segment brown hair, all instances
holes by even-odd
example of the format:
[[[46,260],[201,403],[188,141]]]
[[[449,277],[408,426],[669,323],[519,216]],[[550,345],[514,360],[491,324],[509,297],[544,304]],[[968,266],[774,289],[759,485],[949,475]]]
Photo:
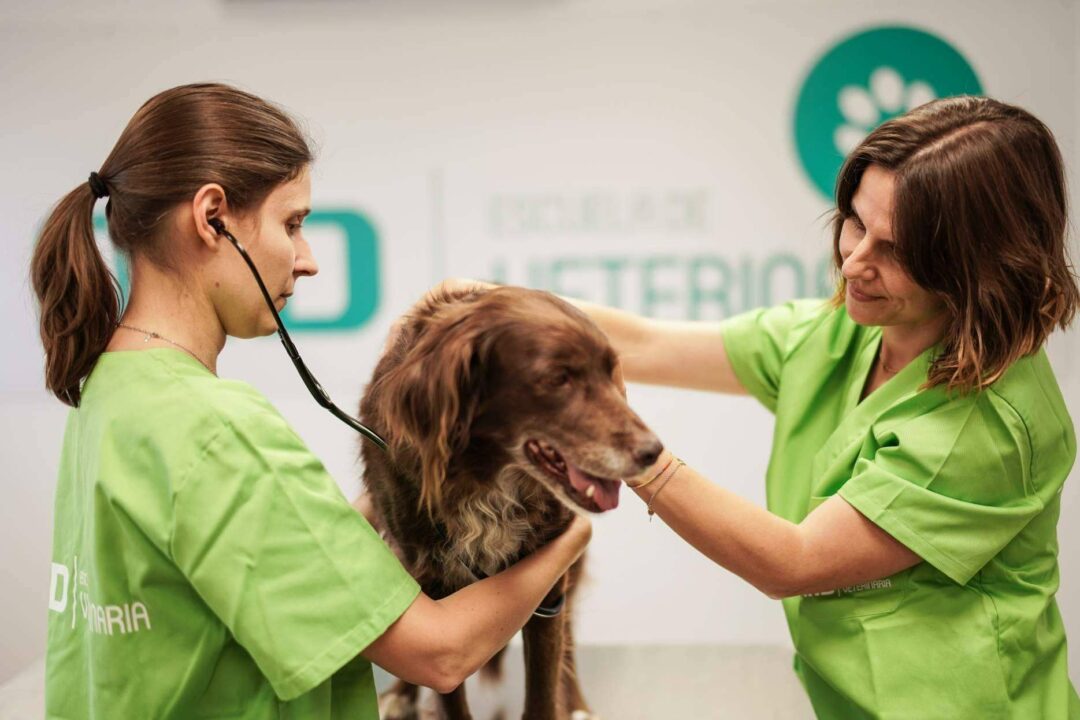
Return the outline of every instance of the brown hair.
[[[258,208],[275,187],[298,176],[313,158],[305,135],[284,111],[255,96],[223,84],[192,84],[169,89],[148,100],[133,116],[98,173],[109,193],[106,215],[110,237],[117,249],[129,256],[140,253],[163,265],[168,251],[162,245],[159,229],[172,209],[192,197],[201,185],[218,182],[224,189],[231,209],[241,213]],[[86,181],[67,194],[52,211],[44,225],[33,254],[30,276],[40,305],[40,333],[46,356],[46,386],[64,403],[78,407],[81,384],[108,343],[120,313],[119,287],[102,258],[93,233],[92,212],[97,197]]]
[[[942,351],[929,368],[927,387],[940,385],[963,392],[985,388],[999,378],[1013,362],[1038,350],[1051,332],[1072,322],[1079,294],[1066,250],[1067,199],[1062,156],[1050,130],[1026,110],[987,98],[964,96],[933,101],[887,122],[872,131],[848,157],[838,177],[833,231],[836,266],[842,265],[839,244],[843,221],[852,215],[852,200],[866,168],[873,164],[895,173],[892,226],[899,264],[918,285],[940,296],[950,317],[941,343]],[[835,303],[842,306],[847,286],[842,276]]]

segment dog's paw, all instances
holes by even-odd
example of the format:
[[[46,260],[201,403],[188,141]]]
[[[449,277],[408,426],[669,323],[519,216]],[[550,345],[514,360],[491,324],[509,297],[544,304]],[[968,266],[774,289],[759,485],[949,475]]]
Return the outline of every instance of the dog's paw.
[[[570,720],[601,720],[600,716],[590,711],[584,710],[574,710],[570,715]]]
[[[414,697],[405,694],[389,691],[379,696],[379,717],[385,720],[419,720],[418,708]]]

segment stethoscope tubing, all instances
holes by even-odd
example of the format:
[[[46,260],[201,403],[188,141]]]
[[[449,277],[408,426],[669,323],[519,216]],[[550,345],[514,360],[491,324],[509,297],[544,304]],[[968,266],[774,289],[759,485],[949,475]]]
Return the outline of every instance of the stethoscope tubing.
[[[277,326],[280,340],[305,385],[316,401],[320,405],[340,420],[372,442],[383,451],[387,451],[387,443],[375,432],[339,408],[330,398],[324,389],[305,364],[283,323],[271,297],[253,261],[242,245],[225,227],[224,223],[218,218],[209,218],[208,222],[218,234],[223,234],[237,250],[249,268],[257,282],[266,304],[271,311]]]

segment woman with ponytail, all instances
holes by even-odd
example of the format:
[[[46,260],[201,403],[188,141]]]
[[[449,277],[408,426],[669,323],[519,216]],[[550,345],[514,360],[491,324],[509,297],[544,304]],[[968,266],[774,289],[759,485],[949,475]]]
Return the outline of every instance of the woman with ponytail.
[[[41,334],[46,356],[46,386],[67,404],[76,407],[79,403],[81,380],[88,375],[94,361],[108,343],[119,318],[118,288],[97,247],[92,225],[92,211],[99,193],[108,194],[97,173],[91,173],[91,181],[76,188],[61,201],[48,219],[34,253],[32,264],[32,282],[41,305]]]
[[[70,407],[56,493],[46,679],[48,718],[378,718],[371,661],[408,681],[448,693],[504,646],[584,549],[592,530],[584,519],[519,564],[439,601],[427,598],[278,412],[250,385],[216,377],[216,360],[228,337],[247,338],[273,333],[277,326],[240,254],[219,237],[212,219],[242,234],[278,310],[284,306],[299,280],[319,270],[301,229],[310,206],[310,148],[295,122],[279,108],[228,85],[204,84],[176,87],[153,97],[136,112],[103,165],[59,202],[45,223],[31,262],[32,281],[39,303],[47,388]],[[131,267],[131,297],[125,306],[95,241],[91,216],[96,202],[105,198],[109,236]]]

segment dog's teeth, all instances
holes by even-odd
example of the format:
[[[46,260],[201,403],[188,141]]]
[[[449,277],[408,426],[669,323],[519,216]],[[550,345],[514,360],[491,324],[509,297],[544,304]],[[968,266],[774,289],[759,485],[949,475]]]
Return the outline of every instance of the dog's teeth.
[[[590,484],[587,489],[585,494],[587,498],[592,499],[595,493],[596,489],[595,485]]]

